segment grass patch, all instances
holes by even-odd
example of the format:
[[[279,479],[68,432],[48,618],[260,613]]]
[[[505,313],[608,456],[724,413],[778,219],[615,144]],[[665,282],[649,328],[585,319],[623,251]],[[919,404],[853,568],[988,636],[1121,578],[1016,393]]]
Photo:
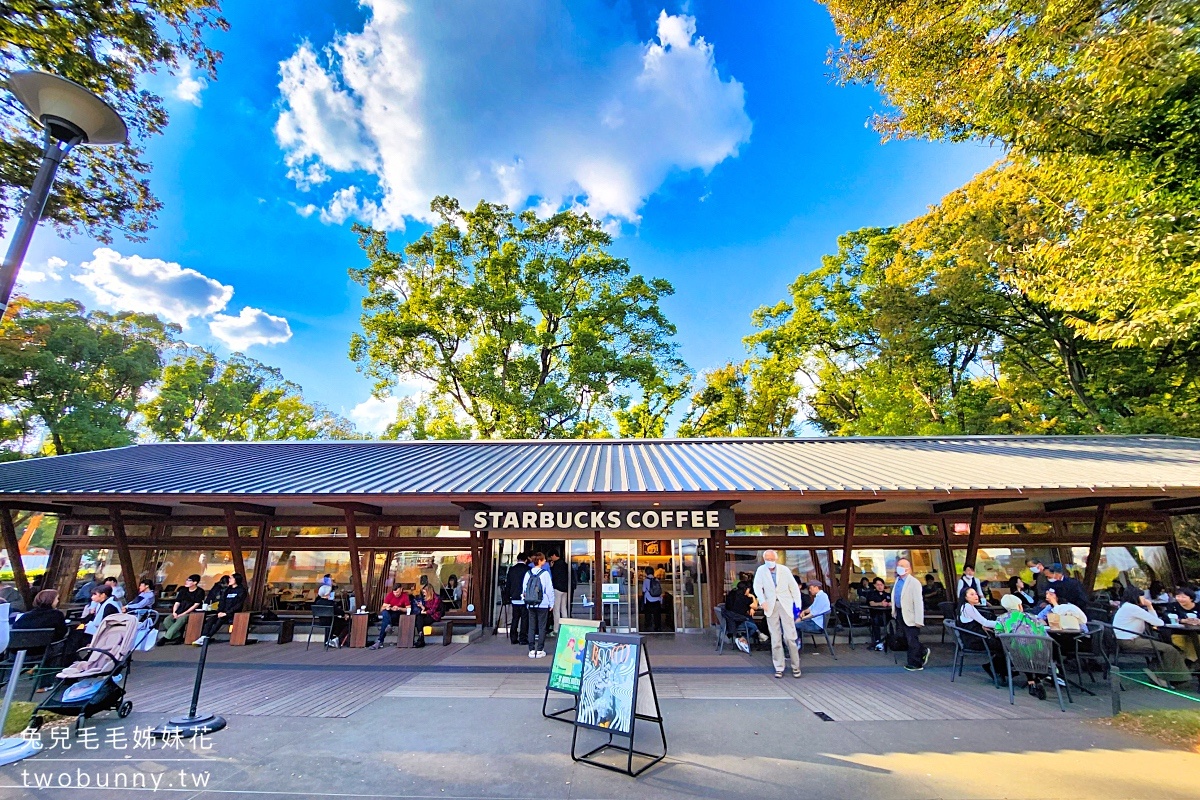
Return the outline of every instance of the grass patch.
[[[8,716],[4,723],[3,732],[5,736],[12,735],[18,733],[26,728],[36,705],[34,702],[26,702],[14,701],[9,710]]]
[[[1167,745],[1200,753],[1200,710],[1188,710],[1159,710],[1139,711],[1120,714],[1110,720],[1104,720],[1114,727],[1124,731],[1154,738]]]

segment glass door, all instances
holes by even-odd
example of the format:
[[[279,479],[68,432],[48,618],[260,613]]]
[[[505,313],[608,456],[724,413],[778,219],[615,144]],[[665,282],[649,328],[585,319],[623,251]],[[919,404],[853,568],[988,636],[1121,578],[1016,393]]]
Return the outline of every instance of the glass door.
[[[637,629],[638,609],[638,596],[641,583],[637,578],[636,541],[627,539],[604,539],[602,543],[602,572],[595,577],[602,581],[602,619],[610,631],[629,632]]]
[[[594,619],[593,582],[595,574],[594,555],[594,540],[567,540],[566,546],[571,574],[570,617],[577,619]]]
[[[674,628],[676,632],[702,632],[706,629],[705,621],[707,617],[707,575],[704,542],[698,539],[678,539],[672,541],[672,557],[671,561],[674,603]]]

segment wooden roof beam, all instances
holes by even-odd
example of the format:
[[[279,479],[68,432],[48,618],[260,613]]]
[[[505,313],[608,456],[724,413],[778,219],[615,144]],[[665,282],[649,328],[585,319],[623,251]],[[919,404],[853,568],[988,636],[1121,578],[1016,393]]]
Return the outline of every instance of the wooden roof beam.
[[[45,503],[22,501],[0,501],[0,510],[11,511],[26,511],[67,515],[72,514],[72,509],[70,505],[57,505]]]
[[[1200,508],[1200,497],[1193,497],[1191,498],[1181,498],[1157,501],[1152,504],[1153,510],[1164,511],[1175,511],[1183,509],[1190,510]]]
[[[335,502],[331,501],[329,502],[313,502],[313,505],[338,509],[344,511],[349,511],[376,516],[382,516],[385,510],[380,506],[355,501]]]
[[[963,499],[941,502],[932,504],[932,510],[934,514],[941,514],[961,510],[966,510],[1000,504],[1018,502],[1030,499],[1026,497],[1018,497],[1014,498],[997,498]]]
[[[841,511],[884,502],[884,499],[844,499],[823,504],[818,508],[821,514],[826,515]]]
[[[138,502],[114,500],[110,501],[71,501],[75,505],[108,509],[157,516],[171,516],[173,509],[169,506],[158,505]]]
[[[182,504],[225,511],[232,511],[245,514],[270,517],[275,516],[276,511],[275,507],[245,502],[208,502],[184,501]]]
[[[1097,507],[1102,505],[1109,506],[1117,504],[1148,501],[1152,499],[1144,496],[1132,497],[1128,496],[1118,497],[1109,497],[1097,495],[1089,497],[1058,501],[1049,502],[1045,504],[1044,508],[1047,513]]]

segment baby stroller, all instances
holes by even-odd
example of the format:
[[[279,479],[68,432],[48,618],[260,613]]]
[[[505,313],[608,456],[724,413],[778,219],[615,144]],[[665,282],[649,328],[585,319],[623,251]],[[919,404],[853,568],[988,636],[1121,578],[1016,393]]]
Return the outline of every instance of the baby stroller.
[[[115,709],[120,718],[126,718],[132,710],[132,702],[125,699],[127,677],[131,669],[132,657],[140,636],[146,635],[157,620],[157,614],[150,612],[153,619],[149,626],[140,623],[134,614],[113,614],[104,618],[99,625],[90,645],[78,651],[78,656],[86,660],[77,661],[57,674],[57,681],[46,697],[35,709],[29,726],[37,730],[45,720],[38,712],[44,711],[67,716],[76,716],[75,731],[79,730],[84,720],[100,712]]]

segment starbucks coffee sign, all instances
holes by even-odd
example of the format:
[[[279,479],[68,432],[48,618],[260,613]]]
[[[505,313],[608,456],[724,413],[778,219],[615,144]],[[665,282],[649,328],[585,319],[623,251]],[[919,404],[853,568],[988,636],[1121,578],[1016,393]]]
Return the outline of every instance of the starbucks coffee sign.
[[[553,530],[558,531],[602,531],[606,530],[639,531],[651,530],[664,531],[730,530],[735,527],[733,509],[700,510],[644,508],[617,510],[467,510],[460,513],[459,529],[464,530],[515,531]]]

